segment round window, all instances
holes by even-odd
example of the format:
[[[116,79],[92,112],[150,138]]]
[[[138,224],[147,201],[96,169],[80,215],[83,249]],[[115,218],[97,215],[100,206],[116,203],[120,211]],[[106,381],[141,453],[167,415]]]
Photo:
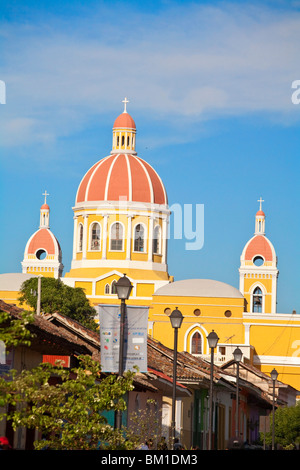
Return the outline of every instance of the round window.
[[[164,312],[166,315],[170,315],[171,313],[171,309],[169,308],[165,308]]]
[[[230,310],[226,310],[224,314],[227,318],[231,317],[232,313]]]
[[[40,260],[44,260],[46,258],[47,254],[47,252],[43,249],[39,249],[36,253],[36,258]]]
[[[253,260],[254,265],[257,266],[262,266],[264,263],[264,259],[260,256],[256,256]]]
[[[200,309],[196,308],[198,309],[195,309],[193,313],[194,313],[195,316],[199,316],[201,313]]]

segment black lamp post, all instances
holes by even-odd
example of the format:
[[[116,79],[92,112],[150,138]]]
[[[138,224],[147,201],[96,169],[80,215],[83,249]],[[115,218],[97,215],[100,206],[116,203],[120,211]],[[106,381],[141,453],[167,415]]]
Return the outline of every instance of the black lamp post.
[[[207,337],[209,347],[211,351],[211,358],[210,379],[210,384],[209,405],[209,440],[208,444],[209,446],[209,450],[212,450],[212,432],[213,410],[213,377],[214,355],[214,350],[216,347],[219,339],[216,333],[212,330]]]
[[[237,439],[239,436],[239,363],[241,362],[243,354],[240,348],[237,347],[234,351],[233,353],[234,359],[236,363],[236,406],[235,427],[235,435]]]
[[[275,448],[275,383],[277,379],[278,375],[278,373],[275,368],[271,371],[271,378],[273,382],[273,394],[272,413],[273,418],[272,427],[272,450],[276,449]]]
[[[177,368],[177,352],[178,334],[178,330],[181,326],[183,320],[183,316],[176,306],[176,309],[171,313],[170,318],[171,324],[174,330],[174,348],[173,371],[173,382],[172,405],[172,414],[171,429],[172,445],[172,449],[174,448],[175,436],[175,418],[176,396],[176,390]]]
[[[123,376],[124,366],[124,337],[125,315],[125,301],[129,298],[131,291],[133,287],[129,279],[128,279],[124,273],[124,276],[118,280],[118,281],[115,285],[118,298],[121,300],[121,310],[120,327],[119,350],[119,373],[118,371],[119,376]],[[122,410],[117,410],[115,414],[115,428],[121,429],[122,417]]]

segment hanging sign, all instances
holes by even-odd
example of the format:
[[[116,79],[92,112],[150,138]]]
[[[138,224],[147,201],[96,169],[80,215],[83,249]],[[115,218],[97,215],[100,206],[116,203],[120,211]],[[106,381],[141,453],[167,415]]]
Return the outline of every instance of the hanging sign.
[[[147,372],[147,335],[149,307],[125,305],[124,346],[124,371],[129,370],[133,370],[134,366],[137,366],[140,372]],[[121,305],[98,305],[100,328],[101,367],[103,372],[112,372],[117,373],[119,369],[120,328]]]

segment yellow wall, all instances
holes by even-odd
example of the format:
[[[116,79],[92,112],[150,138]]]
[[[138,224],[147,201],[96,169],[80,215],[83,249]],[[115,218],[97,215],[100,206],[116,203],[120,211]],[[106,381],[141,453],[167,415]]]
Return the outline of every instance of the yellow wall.
[[[137,283],[136,294],[139,297],[152,297],[152,296],[154,292],[154,284],[148,283]]]
[[[267,293],[265,295],[262,288],[264,299],[264,312],[268,313],[272,311],[272,294],[273,296],[272,287],[272,278],[265,278],[265,275],[257,275],[253,278],[244,278],[244,293],[247,303],[247,311],[250,311],[251,305],[251,294],[253,287],[259,285],[263,286]]]
[[[130,251],[131,253],[131,260],[136,261],[148,261],[149,245],[149,216],[145,215],[136,215],[132,217],[131,226],[132,229],[131,240],[127,242],[128,238],[127,215],[116,212],[116,213],[108,217],[106,244],[106,259],[111,260],[125,260],[127,251],[127,243],[131,243]],[[104,232],[103,227],[103,215],[89,214],[87,221],[87,229],[86,246],[80,251],[78,251],[78,243],[76,243],[76,260],[82,260],[82,256],[83,251],[86,251],[86,260],[102,259],[103,245],[103,236]],[[110,232],[112,224],[116,222],[120,222],[123,224],[124,238],[123,249],[120,251],[110,251]],[[134,230],[136,225],[143,224],[146,230],[146,234],[144,252],[134,252]],[[90,234],[91,226],[94,222],[98,222],[101,227],[101,235],[100,250],[90,250]],[[83,215],[78,215],[77,226],[77,232],[76,237],[78,237],[78,228],[79,224],[84,225],[84,219]],[[162,255],[153,255],[153,262],[161,263],[162,259]],[[154,224],[159,224],[162,228],[162,220],[156,217]],[[69,272],[69,277],[74,277]]]
[[[153,295],[153,307],[150,311],[150,321],[154,322],[152,333],[155,339],[165,344],[169,347],[173,347],[173,339],[174,333],[170,323],[169,314],[177,307],[182,312],[184,319],[181,327],[179,331],[178,344],[179,350],[184,350],[185,340],[189,347],[189,339],[195,330],[199,331],[203,338],[203,353],[208,354],[207,348],[206,337],[209,332],[213,330],[218,334],[220,343],[226,342],[230,337],[234,336],[233,343],[241,343],[244,339],[243,314],[244,308],[244,299],[191,297],[181,297],[159,296]],[[225,311],[231,311],[231,317],[225,316]],[[201,312],[199,316],[193,312],[198,308]],[[165,309],[169,309],[169,313],[165,313]]]
[[[75,284],[75,288],[82,288],[87,296],[92,295],[92,282],[78,281],[76,281]]]
[[[28,274],[37,275],[42,275],[44,277],[54,277],[54,271],[52,267],[50,272],[48,269],[47,271],[42,269],[43,268],[35,269],[29,269],[28,267],[27,272]]]

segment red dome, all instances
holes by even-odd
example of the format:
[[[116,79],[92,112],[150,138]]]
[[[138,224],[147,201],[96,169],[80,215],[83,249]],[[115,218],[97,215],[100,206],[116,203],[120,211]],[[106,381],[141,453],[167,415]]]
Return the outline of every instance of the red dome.
[[[259,210],[256,214],[256,216],[264,216],[265,218],[265,213],[261,210]]]
[[[41,207],[41,210],[44,210],[42,209],[46,210],[50,210],[50,209],[48,205],[49,204],[44,203]]]
[[[130,154],[113,154],[101,160],[91,167],[82,180],[77,191],[76,204],[92,201],[116,201],[123,200],[167,205],[167,195],[163,184],[160,178],[154,169],[146,162],[137,156]]]
[[[46,251],[48,255],[54,255],[61,251],[59,243],[50,230],[45,228],[42,228],[35,232],[32,236],[28,243],[27,254],[36,254],[37,250],[41,249]]]
[[[252,260],[254,256],[258,256],[261,255],[265,260],[266,261],[273,261],[273,253],[271,245],[269,241],[265,236],[261,235],[257,235],[251,239],[246,249],[245,256],[245,260]]]
[[[135,123],[133,119],[127,112],[124,112],[118,116],[115,121],[114,124],[113,128],[123,128],[136,129],[136,127]]]

